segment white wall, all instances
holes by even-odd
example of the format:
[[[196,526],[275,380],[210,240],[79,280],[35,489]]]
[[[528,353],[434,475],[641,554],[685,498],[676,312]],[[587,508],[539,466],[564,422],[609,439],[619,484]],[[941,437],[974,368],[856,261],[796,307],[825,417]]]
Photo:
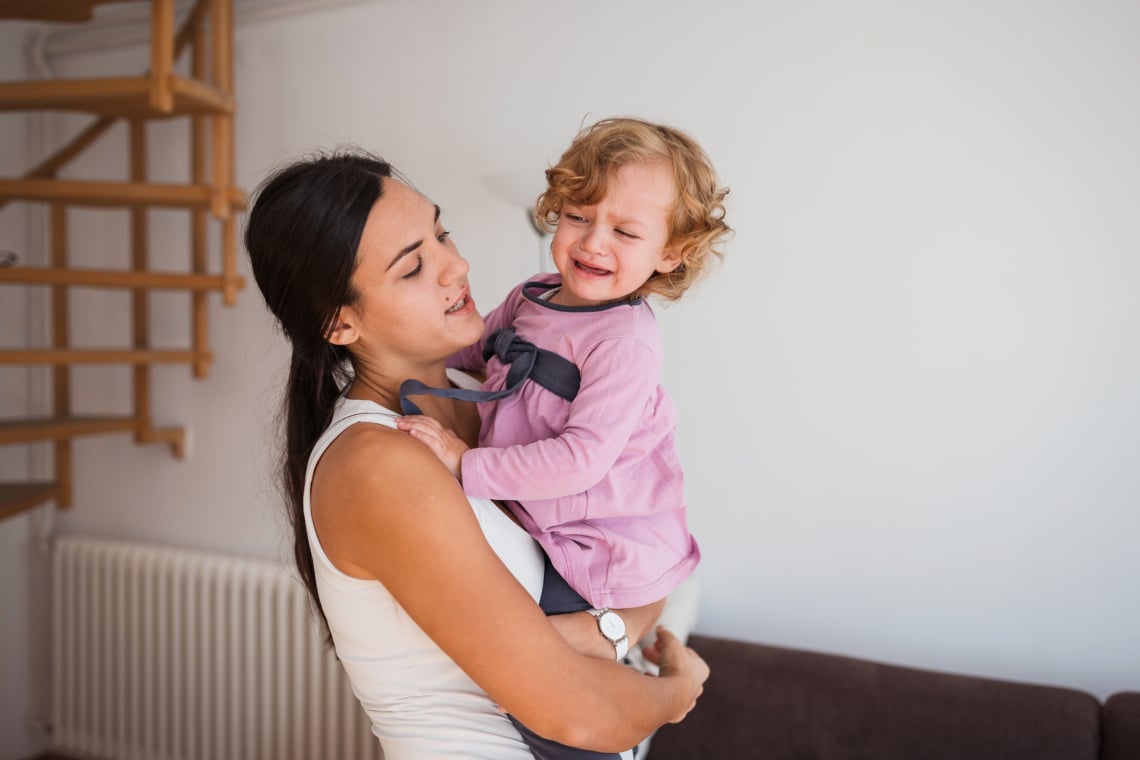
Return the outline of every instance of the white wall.
[[[483,308],[537,268],[536,241],[521,212],[489,189],[499,174],[535,187],[581,123],[616,114],[635,114],[680,125],[701,139],[731,189],[729,220],[737,231],[723,266],[682,303],[659,312],[669,353],[665,382],[678,401],[692,525],[704,551],[700,631],[932,668],[1068,685],[1102,695],[1140,685],[1140,557],[1135,548],[1140,529],[1140,227],[1140,47],[1134,45],[1140,7],[1123,2],[711,2],[585,1],[567,7],[512,0],[385,0],[238,24],[238,180],[251,191],[269,168],[302,152],[352,141],[386,155],[444,207],[446,222],[473,265],[473,288]],[[187,463],[116,437],[84,441],[76,447],[77,502],[61,528],[272,555],[284,547],[273,473],[277,397],[287,355],[251,284],[234,309],[211,306],[211,340],[218,359],[208,380],[194,382],[181,367],[158,373],[154,416],[162,423],[191,423],[195,450]],[[143,60],[143,50],[67,56],[53,62],[63,74]],[[127,404],[124,382],[106,370],[84,385],[82,404]],[[105,322],[125,324],[126,304],[105,296],[84,305]],[[186,308],[172,301],[159,329],[174,343],[185,333]],[[94,256],[123,256],[113,231]],[[160,164],[174,177],[185,159],[167,150]],[[160,238],[178,240],[182,222],[170,214]],[[158,145],[175,145],[180,126],[156,132]],[[94,159],[78,172],[108,169]]]

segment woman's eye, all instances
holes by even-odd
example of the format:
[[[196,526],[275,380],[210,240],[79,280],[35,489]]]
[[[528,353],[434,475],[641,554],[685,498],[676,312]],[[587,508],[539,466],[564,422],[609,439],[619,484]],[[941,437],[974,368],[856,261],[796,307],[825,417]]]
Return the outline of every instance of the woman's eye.
[[[423,259],[421,255],[417,254],[417,263],[414,269],[400,278],[406,280],[416,277],[421,271],[423,267]]]
[[[451,234],[449,230],[444,230],[437,235],[437,240],[442,243],[449,238]]]

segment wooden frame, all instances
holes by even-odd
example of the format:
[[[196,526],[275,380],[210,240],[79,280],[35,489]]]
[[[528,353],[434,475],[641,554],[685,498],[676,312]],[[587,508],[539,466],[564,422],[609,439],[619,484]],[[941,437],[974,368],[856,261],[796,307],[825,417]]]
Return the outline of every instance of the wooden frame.
[[[218,291],[226,305],[232,305],[244,283],[237,273],[236,212],[246,205],[245,194],[234,186],[233,139],[232,0],[198,0],[176,30],[174,0],[151,0],[150,68],[141,76],[0,83],[0,110],[85,111],[96,118],[58,151],[18,178],[0,178],[0,208],[14,200],[49,203],[51,244],[49,267],[0,267],[0,287],[40,285],[49,288],[52,327],[49,347],[0,351],[0,365],[45,365],[51,367],[52,416],[0,422],[0,445],[48,442],[54,447],[55,481],[48,483],[0,483],[0,519],[52,499],[62,509],[72,504],[71,440],[78,436],[130,432],[137,443],[165,443],[178,458],[185,454],[184,429],[154,427],[150,410],[152,364],[179,363],[190,365],[195,377],[205,377],[214,358],[207,345],[207,295]],[[129,210],[130,268],[126,270],[77,269],[67,247],[68,206],[124,207]],[[77,350],[69,346],[70,318],[67,295],[73,287],[114,288],[131,292],[131,332],[127,347]],[[133,379],[133,408],[130,416],[78,417],[71,415],[71,367],[86,364],[130,365]],[[191,176],[186,184],[149,182],[145,132],[149,120],[190,117]],[[191,263],[189,272],[151,272],[148,245],[148,210],[158,207],[186,209],[190,216]],[[128,182],[60,179],[59,172],[93,145],[119,120],[128,121]],[[192,314],[189,348],[154,350],[149,345],[149,291],[178,289],[190,293]],[[56,21],[90,18],[92,7],[105,0],[0,0],[0,18],[34,18]],[[212,217],[221,234],[221,273],[209,273],[207,250]],[[190,77],[173,71],[179,56],[190,49]]]

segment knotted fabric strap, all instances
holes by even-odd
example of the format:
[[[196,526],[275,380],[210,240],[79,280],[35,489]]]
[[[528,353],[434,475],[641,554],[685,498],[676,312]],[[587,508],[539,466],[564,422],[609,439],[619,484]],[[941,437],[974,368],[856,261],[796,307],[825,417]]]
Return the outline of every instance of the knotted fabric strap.
[[[539,348],[532,343],[521,338],[510,328],[503,328],[492,334],[485,344],[483,352],[484,361],[496,356],[505,364],[510,365],[504,389],[497,391],[483,391],[447,388],[434,388],[414,379],[405,380],[400,387],[401,412],[406,415],[421,414],[421,410],[406,397],[417,395],[424,395],[478,402],[494,401],[513,395],[528,378],[567,401],[573,401],[579,390],[581,378],[577,366],[569,360],[554,352]]]

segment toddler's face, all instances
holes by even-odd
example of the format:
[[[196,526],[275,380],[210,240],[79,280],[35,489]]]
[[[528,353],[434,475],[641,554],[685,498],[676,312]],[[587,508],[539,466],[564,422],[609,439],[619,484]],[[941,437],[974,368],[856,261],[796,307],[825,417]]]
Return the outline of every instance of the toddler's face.
[[[624,299],[641,287],[654,272],[668,272],[676,268],[680,261],[673,250],[666,247],[670,236],[670,221],[675,195],[675,186],[670,168],[664,160],[629,164],[618,169],[603,199],[591,207],[564,202],[552,242],[553,262],[562,276],[562,289],[551,299],[555,303],[568,306],[596,306]]]

